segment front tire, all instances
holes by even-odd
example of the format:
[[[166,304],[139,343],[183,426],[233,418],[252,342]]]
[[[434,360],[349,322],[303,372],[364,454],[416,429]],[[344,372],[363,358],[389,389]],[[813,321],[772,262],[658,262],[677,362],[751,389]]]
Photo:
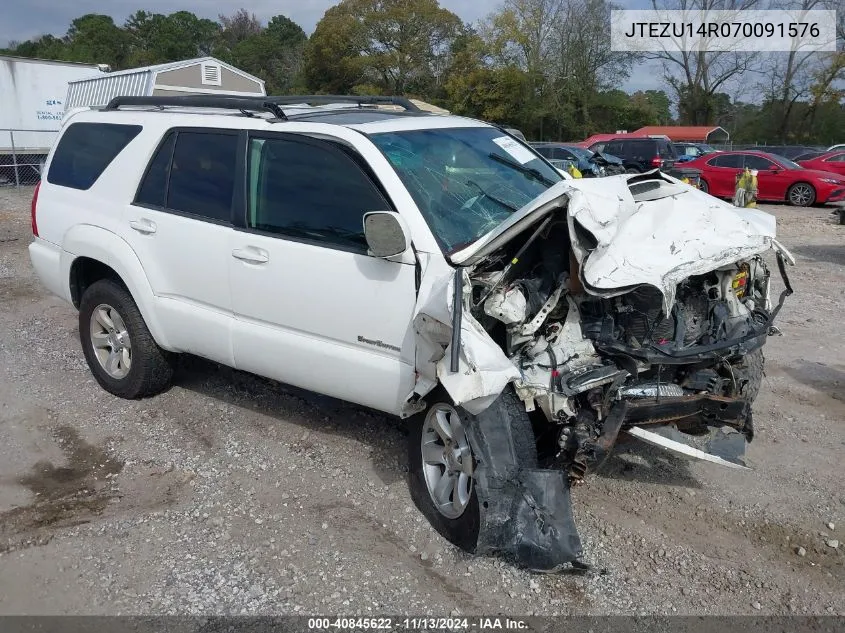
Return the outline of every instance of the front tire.
[[[428,410],[409,419],[410,429],[408,437],[409,485],[411,497],[418,508],[441,535],[456,546],[470,553],[475,552],[480,528],[480,516],[479,501],[472,474],[478,464],[465,430],[475,422],[475,417],[454,404],[443,388],[439,388],[426,399],[430,402]],[[496,417],[496,423],[510,425],[518,464],[525,468],[537,468],[537,451],[531,423],[524,406],[509,386],[500,397],[502,415]]]
[[[706,181],[700,178],[699,183],[699,190],[703,192],[704,193],[708,193],[709,195],[709,187]]]
[[[742,366],[746,370],[748,377],[748,381],[742,392],[742,397],[750,406],[754,403],[759,393],[761,388],[764,371],[765,360],[762,348],[758,348],[745,356],[742,361]]]
[[[79,314],[79,332],[84,354],[89,367],[96,380],[106,391],[121,398],[135,399],[156,394],[169,387],[173,374],[171,355],[157,345],[148,329],[140,312],[130,294],[121,284],[109,279],[104,279],[96,282],[86,289],[81,299]]]
[[[787,199],[792,205],[800,207],[809,207],[816,201],[816,192],[812,185],[805,183],[796,183],[789,188],[787,195]]]

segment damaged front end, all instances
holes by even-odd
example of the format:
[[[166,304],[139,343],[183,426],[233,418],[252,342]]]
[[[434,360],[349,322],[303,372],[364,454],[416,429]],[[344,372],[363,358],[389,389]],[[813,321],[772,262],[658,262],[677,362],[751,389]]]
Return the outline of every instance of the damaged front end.
[[[785,267],[795,261],[775,239],[775,218],[764,213],[737,209],[657,172],[639,176],[563,182],[555,186],[472,247],[451,256],[458,271],[427,271],[416,316],[419,380],[414,398],[422,396],[439,380],[455,402],[482,421],[505,387],[512,388],[531,416],[544,469],[526,471],[498,465],[507,461],[507,441],[484,437],[484,423],[476,423],[469,437],[481,459],[476,478],[479,494],[501,500],[486,505],[490,533],[479,535],[479,544],[498,541],[497,551],[510,553],[532,568],[553,569],[578,557],[580,550],[569,504],[569,483],[578,482],[608,456],[621,431],[684,455],[744,469],[745,446],[754,436],[751,405],[759,390],[763,367],[762,346],[774,329],[774,319],[791,290]],[[764,255],[773,248],[785,289],[774,306],[770,296],[771,271]],[[489,519],[502,513],[502,503],[512,509],[513,524]],[[503,536],[501,524],[520,527],[518,535]],[[535,517],[533,527],[525,525],[527,516]]]

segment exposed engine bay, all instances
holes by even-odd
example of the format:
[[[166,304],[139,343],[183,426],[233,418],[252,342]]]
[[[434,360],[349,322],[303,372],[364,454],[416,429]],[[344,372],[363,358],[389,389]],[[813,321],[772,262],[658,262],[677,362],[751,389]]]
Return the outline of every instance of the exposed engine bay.
[[[535,569],[551,570],[578,559],[581,545],[571,515],[568,488],[605,460],[622,432],[676,453],[736,468],[745,468],[744,451],[754,434],[751,406],[761,386],[764,341],[777,331],[773,321],[792,290],[785,269],[795,260],[775,238],[775,217],[755,210],[738,209],[658,172],[639,175],[565,181],[557,184],[476,243],[450,257],[457,269],[440,270],[433,264],[423,272],[415,321],[417,336],[417,387],[407,402],[413,406],[439,382],[455,403],[469,412],[468,430],[476,460],[474,478],[482,504],[478,551],[513,556]],[[501,394],[511,388],[531,419],[538,452],[537,468],[516,464],[512,431],[496,421],[505,415]],[[775,306],[770,295],[772,273],[765,257],[772,250],[784,287]]]
[[[565,219],[550,222],[538,236],[535,249],[529,249],[508,269],[509,253],[472,275],[472,312],[520,371],[513,386],[529,412],[540,411],[551,427],[544,430],[556,437],[553,450],[577,479],[597,457],[595,442],[602,434],[611,409],[623,400],[631,401],[625,422],[676,422],[682,431],[693,434],[707,433],[709,425],[730,426],[750,441],[753,435],[749,406],[759,386],[758,367],[746,359],[764,344],[771,322],[769,291],[770,272],[761,256],[745,259],[703,275],[691,277],[680,284],[670,314],[663,312],[663,297],[657,289],[645,285],[610,299],[588,295],[579,281],[578,263],[566,247],[569,231]]]

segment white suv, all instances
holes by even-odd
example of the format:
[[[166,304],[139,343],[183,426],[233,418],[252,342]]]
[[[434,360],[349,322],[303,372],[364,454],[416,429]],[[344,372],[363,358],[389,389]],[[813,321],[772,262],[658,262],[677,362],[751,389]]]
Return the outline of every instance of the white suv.
[[[774,218],[759,211],[739,210],[659,173],[581,181],[567,179],[525,143],[495,126],[458,116],[425,114],[404,98],[315,97],[119,97],[104,107],[69,113],[32,202],[32,263],[45,286],[77,307],[83,352],[97,382],[115,396],[135,398],[153,395],[169,386],[175,354],[189,352],[220,363],[410,419],[410,487],[415,502],[444,537],[470,551],[504,553],[535,569],[554,569],[581,556],[569,501],[569,482],[603,459],[622,430],[674,450],[737,467],[752,432],[750,405],[759,389],[763,360],[761,348],[773,324],[764,252],[775,247],[782,274],[790,257],[774,238]],[[690,445],[695,436],[710,431],[709,452]]]

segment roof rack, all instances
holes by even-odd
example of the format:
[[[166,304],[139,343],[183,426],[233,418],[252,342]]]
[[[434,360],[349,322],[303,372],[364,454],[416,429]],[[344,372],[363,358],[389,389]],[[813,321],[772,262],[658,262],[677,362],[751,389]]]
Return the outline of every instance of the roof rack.
[[[210,108],[239,110],[245,114],[255,111],[269,111],[279,120],[288,120],[281,105],[314,104],[354,103],[360,107],[364,105],[379,105],[386,104],[399,106],[410,112],[423,112],[414,103],[405,97],[387,96],[317,95],[267,96],[250,97],[216,95],[189,95],[185,96],[115,96],[102,110],[108,111],[117,110],[124,106],[132,106]]]
[[[283,105],[312,104],[324,104],[351,103],[356,104],[360,107],[364,105],[394,105],[399,106],[410,112],[423,112],[418,106],[405,97],[393,96],[367,96],[345,95],[294,95],[290,96],[273,96],[266,98],[274,104]]]
[[[212,108],[240,110],[245,113],[253,111],[269,111],[276,117],[282,119],[286,118],[281,108],[266,97],[250,97],[206,95],[189,95],[187,96],[121,96],[115,97],[102,109],[107,111],[116,110],[123,106],[149,106],[162,108],[167,106],[178,107]]]

